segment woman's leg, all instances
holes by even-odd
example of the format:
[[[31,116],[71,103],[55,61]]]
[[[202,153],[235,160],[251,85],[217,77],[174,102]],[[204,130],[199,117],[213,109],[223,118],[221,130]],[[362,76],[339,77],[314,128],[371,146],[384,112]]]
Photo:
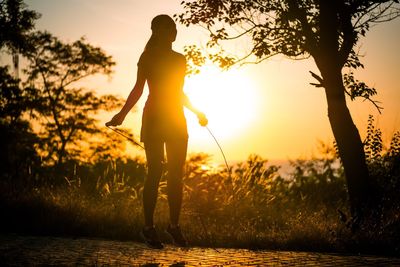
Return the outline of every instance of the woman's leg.
[[[170,211],[170,218],[172,226],[177,226],[179,222],[179,219],[182,201],[182,194],[183,188],[182,181],[184,166],[186,158],[187,150],[187,139],[183,139],[181,140],[177,140],[166,142],[167,161],[168,175],[167,185],[168,199]]]
[[[158,195],[158,187],[159,183],[162,173],[162,163],[164,156],[164,142],[146,142],[145,145],[145,149],[147,162],[148,172],[144,185],[143,196],[143,205],[145,221],[145,226],[149,227],[154,225],[153,217]]]

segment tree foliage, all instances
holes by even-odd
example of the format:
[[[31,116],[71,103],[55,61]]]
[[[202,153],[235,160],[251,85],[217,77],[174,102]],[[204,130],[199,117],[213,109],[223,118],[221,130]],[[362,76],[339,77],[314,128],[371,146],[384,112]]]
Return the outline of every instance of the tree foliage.
[[[34,23],[40,16],[37,12],[27,9],[25,5],[22,0],[0,0],[0,48],[6,47],[8,49],[12,51],[16,51],[21,52],[25,51],[29,48],[28,43],[29,36],[34,28]]]
[[[92,45],[83,38],[71,43],[64,42],[47,32],[39,32],[34,29],[34,22],[40,15],[34,11],[27,9],[22,0],[0,0],[0,46],[1,52],[9,52],[13,54],[14,68],[18,71],[18,52],[28,61],[24,67],[24,74],[21,80],[10,75],[7,67],[0,67],[0,86],[1,166],[2,176],[12,179],[19,179],[23,177],[35,177],[34,179],[44,179],[49,176],[67,176],[70,169],[75,169],[76,165],[103,160],[116,153],[121,152],[124,148],[124,141],[114,133],[103,131],[99,123],[99,113],[117,108],[122,102],[121,98],[111,95],[100,95],[81,86],[83,80],[87,77],[100,74],[110,76],[115,62],[100,48]],[[55,166],[56,173],[49,172]],[[37,170],[42,172],[39,176]]]
[[[9,73],[8,67],[0,67],[0,106],[1,122],[11,124],[17,121],[22,119],[22,115],[28,109],[30,105],[27,99],[31,98],[26,94],[30,91],[24,91],[19,85],[18,80],[13,78]]]
[[[24,72],[27,76],[26,89],[36,91],[35,106],[33,115],[43,127],[39,134],[43,141],[42,154],[46,162],[61,164],[66,158],[71,159],[79,157],[86,148],[81,143],[101,132],[95,115],[102,110],[108,111],[116,108],[122,103],[121,99],[112,95],[97,96],[93,91],[78,87],[79,81],[91,75],[100,74],[110,75],[115,64],[100,48],[91,45],[83,39],[78,40],[70,44],[61,41],[47,32],[36,32],[29,41],[35,49],[26,55],[29,63]]]
[[[0,67],[0,129],[0,163],[1,177],[5,179],[16,178],[26,178],[31,170],[32,163],[39,163],[39,158],[34,145],[39,142],[39,138],[32,130],[29,123],[24,115],[33,105],[32,100],[32,91],[28,90],[23,90],[19,85],[18,80],[14,79],[9,73],[7,67]]]
[[[223,68],[228,68],[234,64],[258,63],[276,55],[281,54],[289,58],[298,60],[313,57],[318,63],[318,59],[328,57],[333,66],[340,69],[344,67],[351,69],[362,67],[357,48],[357,44],[361,37],[374,25],[381,22],[392,20],[400,15],[400,8],[397,0],[356,0],[340,0],[325,2],[318,0],[275,0],[271,1],[255,0],[250,1],[236,0],[198,0],[196,1],[182,1],[184,12],[174,16],[178,21],[187,26],[194,25],[199,25],[209,31],[209,40],[207,44],[209,58]],[[348,91],[352,98],[361,97],[371,100],[370,96],[374,94],[370,87],[361,85],[352,75],[345,76]],[[236,54],[232,55],[224,50],[228,41],[241,39],[249,45],[241,55]],[[336,9],[337,19],[324,18],[321,14],[327,8]],[[186,54],[189,58],[198,58],[205,57],[200,53],[192,53],[198,48],[194,46],[189,46]],[[194,63],[200,61],[193,59]]]

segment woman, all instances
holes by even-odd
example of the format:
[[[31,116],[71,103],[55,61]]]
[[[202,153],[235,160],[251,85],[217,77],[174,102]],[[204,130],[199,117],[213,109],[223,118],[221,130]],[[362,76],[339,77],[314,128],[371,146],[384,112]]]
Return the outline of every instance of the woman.
[[[196,114],[202,126],[206,126],[208,122],[204,114],[193,107],[189,100],[183,91],[183,87],[186,68],[186,61],[183,55],[172,50],[172,44],[175,40],[177,32],[175,23],[172,18],[167,15],[158,15],[151,22],[152,34],[139,60],[136,83],[125,104],[119,113],[114,116],[110,122],[106,123],[107,126],[116,126],[121,124],[127,114],[137,102],[142,94],[144,85],[147,80],[149,91],[149,95],[143,111],[141,134],[141,140],[144,144],[147,160],[148,174],[144,184],[143,199],[145,226],[141,234],[147,245],[153,248],[162,248],[163,246],[159,239],[153,223],[153,216],[157,199],[158,187],[162,172],[162,164],[164,157],[164,144],[166,149],[168,174],[167,181],[167,189],[170,214],[170,224],[166,230],[171,236],[175,244],[181,246],[187,246],[187,242],[183,235],[179,226],[179,220],[182,198],[182,183],[183,169],[186,157],[188,137],[186,121],[184,116],[183,107],[187,108]]]

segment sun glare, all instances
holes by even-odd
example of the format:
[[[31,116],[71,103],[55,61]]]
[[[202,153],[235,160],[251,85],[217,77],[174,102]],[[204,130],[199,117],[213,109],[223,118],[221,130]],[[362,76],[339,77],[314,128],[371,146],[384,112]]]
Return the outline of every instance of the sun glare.
[[[209,121],[209,128],[213,130],[220,138],[228,138],[239,134],[253,119],[257,112],[257,99],[254,87],[250,79],[246,76],[244,72],[238,69],[234,69],[227,71],[222,71],[215,67],[211,66],[206,66],[201,69],[200,74],[187,78],[185,85],[185,91],[194,106],[205,113]],[[205,131],[197,125],[197,120],[188,115],[188,124],[190,135],[199,131]]]

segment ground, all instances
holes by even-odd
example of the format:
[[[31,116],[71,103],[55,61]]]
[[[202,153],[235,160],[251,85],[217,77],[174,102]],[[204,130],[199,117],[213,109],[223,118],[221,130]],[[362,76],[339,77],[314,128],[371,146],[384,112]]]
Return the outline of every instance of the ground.
[[[79,265],[98,266],[176,266],[277,266],[400,266],[400,258],[394,258],[360,255],[350,255],[323,253],[279,251],[254,251],[243,249],[233,249],[193,248],[183,249],[168,245],[162,250],[149,249],[144,244],[135,242],[127,242],[93,239],[50,237],[24,236],[12,234],[1,234],[0,239],[0,266],[30,266],[34,265],[73,266]]]

